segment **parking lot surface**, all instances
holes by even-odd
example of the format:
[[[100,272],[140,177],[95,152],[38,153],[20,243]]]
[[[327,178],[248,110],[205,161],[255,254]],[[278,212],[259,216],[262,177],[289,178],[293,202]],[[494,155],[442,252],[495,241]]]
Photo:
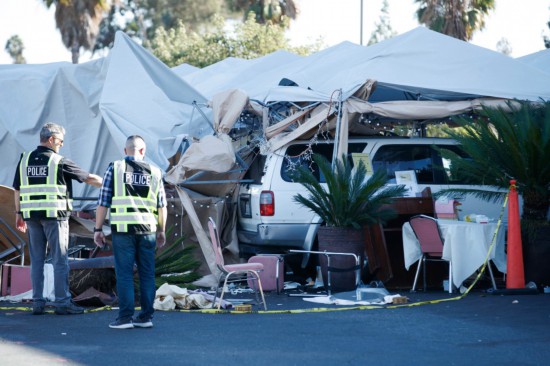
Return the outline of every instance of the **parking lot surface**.
[[[109,322],[116,318],[117,311],[92,309],[82,315],[60,316],[50,313],[40,316],[32,316],[27,304],[0,303],[0,353],[3,365],[84,365],[129,364],[136,365],[169,364],[200,365],[215,363],[230,365],[359,365],[382,363],[389,365],[410,364],[435,365],[547,365],[550,355],[550,295],[493,295],[480,291],[473,292],[462,298],[458,295],[437,291],[401,294],[409,299],[404,305],[368,306],[346,306],[311,303],[302,298],[273,293],[266,294],[267,312],[259,311],[255,305],[251,313],[215,312],[208,310],[172,311],[156,311],[152,329],[115,330],[108,328]]]

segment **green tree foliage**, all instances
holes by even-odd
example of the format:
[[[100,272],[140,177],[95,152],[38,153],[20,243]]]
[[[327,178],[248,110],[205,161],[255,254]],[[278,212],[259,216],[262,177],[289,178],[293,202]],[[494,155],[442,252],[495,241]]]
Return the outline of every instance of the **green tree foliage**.
[[[169,66],[173,67],[185,63],[201,68],[217,62],[229,57],[235,57],[245,59],[253,59],[273,52],[277,50],[285,50],[302,55],[306,55],[319,49],[319,44],[297,47],[290,46],[288,41],[285,37],[283,26],[268,24],[263,25],[256,23],[254,14],[250,14],[248,20],[244,23],[235,25],[234,35],[228,34],[225,23],[222,17],[216,16],[212,22],[213,30],[200,35],[194,32],[189,32],[181,21],[174,29],[166,30],[162,28],[158,29],[151,43],[151,49],[154,55]]]
[[[229,19],[242,18],[246,21],[248,12],[253,12],[257,22],[261,24],[270,23],[288,26],[288,19],[295,19],[298,13],[293,0],[203,0],[199,1],[193,0],[120,0],[115,2],[111,10],[100,25],[100,33],[94,51],[101,50],[113,45],[115,34],[119,30],[124,32],[147,48],[157,29],[175,29],[181,21],[188,31],[200,33],[211,30],[212,19],[215,14],[220,14]]]
[[[56,26],[60,30],[62,41],[66,48],[70,50],[72,55],[72,62],[77,65],[80,54],[80,49],[93,50],[99,31],[99,26],[104,16],[110,5],[109,0],[43,0],[48,8],[55,3],[55,14]]]
[[[5,50],[10,56],[13,60],[13,64],[26,64],[26,60],[23,55],[24,47],[23,42],[18,35],[14,35],[8,39],[5,46]]]
[[[398,33],[391,27],[389,14],[388,7],[388,1],[384,0],[382,5],[380,19],[379,21],[375,23],[375,30],[371,34],[371,36],[368,42],[368,45],[371,45],[387,39],[391,38]]]
[[[160,28],[169,29],[175,28],[179,22],[185,24],[187,29],[194,31],[200,31],[208,28],[212,17],[223,10],[224,0],[203,0],[199,1],[191,0],[119,0],[112,8],[108,15],[100,25],[100,34],[94,51],[112,47],[116,31],[122,31],[146,47],[154,36],[156,30]]]
[[[128,2],[133,2],[136,7],[138,16],[136,20],[141,22],[140,26],[147,26],[144,31],[146,39],[150,39],[154,36],[156,29],[162,28],[166,29],[170,29],[174,28],[181,22],[186,25],[187,29],[194,31],[200,31],[208,26],[208,24],[214,15],[221,13],[223,5],[223,0],[203,0],[199,1],[193,0],[128,0]]]
[[[448,131],[449,135],[460,143],[463,149],[471,158],[465,159],[455,156],[450,156],[452,165],[461,171],[465,178],[498,188],[508,189],[511,179],[517,180],[517,189],[523,198],[523,218],[527,220],[546,220],[550,202],[550,132],[550,102],[535,104],[528,102],[517,102],[517,104],[510,104],[511,112],[502,108],[494,109],[484,107],[478,119],[459,117],[452,119],[462,127],[461,131]],[[468,190],[461,193],[474,195],[480,198],[489,200],[497,198],[492,192]],[[502,192],[498,193],[502,198]]]
[[[250,12],[254,13],[256,22],[262,24],[272,23],[273,24],[282,24],[286,26],[289,24],[285,19],[295,19],[298,15],[298,8],[293,0],[226,0],[226,3],[230,11],[237,12],[241,12],[243,15],[243,21],[246,21]]]
[[[495,0],[415,0],[419,5],[417,12],[417,17],[420,23],[433,30],[461,40],[467,41],[471,40],[475,31],[483,29],[485,24],[485,17],[495,6]]]

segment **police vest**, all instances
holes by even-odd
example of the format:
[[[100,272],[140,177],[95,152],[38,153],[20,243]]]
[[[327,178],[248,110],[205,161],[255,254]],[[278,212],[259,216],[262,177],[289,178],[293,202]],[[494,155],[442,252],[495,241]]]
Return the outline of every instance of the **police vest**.
[[[72,210],[72,201],[68,196],[66,183],[59,178],[59,169],[60,163],[63,157],[56,153],[52,153],[48,161],[47,165],[36,165],[29,161],[32,152],[27,152],[23,154],[20,164],[20,209],[24,219],[30,219],[32,213],[39,213],[35,217],[55,218],[64,217],[59,213],[65,213]]]
[[[144,169],[132,170],[125,160],[120,160],[113,163],[113,177],[114,189],[110,213],[110,224],[115,227],[117,232],[124,233],[141,231],[156,232],[158,221],[158,212],[157,208],[158,200],[158,194],[162,176],[159,168],[146,164],[150,169],[150,174]],[[144,230],[137,230],[140,225]]]

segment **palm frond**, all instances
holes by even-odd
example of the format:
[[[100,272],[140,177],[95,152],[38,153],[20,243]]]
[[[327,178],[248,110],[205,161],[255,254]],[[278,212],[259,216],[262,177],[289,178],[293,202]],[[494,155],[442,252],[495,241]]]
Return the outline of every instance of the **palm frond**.
[[[489,185],[495,188],[508,189],[512,179],[517,180],[517,188],[524,200],[524,215],[545,219],[550,205],[550,138],[550,102],[538,103],[523,101],[508,102],[508,108],[495,108],[483,107],[477,119],[458,117],[452,118],[462,129],[463,133],[450,130],[449,135],[460,143],[464,151],[469,155],[470,160],[455,156],[450,157],[452,166],[464,174],[468,180],[476,181],[481,184]],[[474,192],[477,197],[488,200],[498,200],[495,194]]]
[[[155,284],[160,285],[166,282],[176,285],[185,285],[190,288],[190,283],[200,277],[196,272],[201,263],[192,256],[196,246],[188,244],[185,247],[183,246],[184,236],[181,236],[161,252],[156,255],[155,272]],[[173,228],[167,230],[168,237]],[[171,275],[168,279],[162,275]]]
[[[384,206],[390,203],[397,197],[403,196],[406,190],[403,186],[385,186],[387,182],[386,175],[381,171],[376,173],[367,180],[367,170],[362,161],[355,168],[350,161],[344,156],[335,163],[334,170],[328,160],[321,155],[314,154],[313,159],[326,181],[326,188],[321,184],[310,170],[304,167],[299,167],[293,177],[294,182],[301,183],[310,195],[306,196],[299,194],[293,197],[294,201],[313,211],[325,222],[327,226],[360,228],[364,225],[385,221],[393,216],[394,212]]]
[[[481,189],[470,189],[462,188],[444,189],[437,192],[433,194],[434,198],[446,197],[460,200],[466,196],[472,196],[487,202],[491,202],[495,203],[503,201],[506,195],[506,192],[501,190],[497,190],[498,187],[494,187],[495,189],[494,191],[490,191]]]

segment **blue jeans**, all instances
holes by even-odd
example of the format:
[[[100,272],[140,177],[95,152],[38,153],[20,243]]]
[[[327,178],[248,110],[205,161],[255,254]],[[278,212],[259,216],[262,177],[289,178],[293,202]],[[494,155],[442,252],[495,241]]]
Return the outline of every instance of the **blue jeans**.
[[[119,306],[119,314],[117,319],[123,321],[129,320],[133,317],[135,309],[134,286],[134,263],[136,263],[139,277],[140,297],[141,310],[139,317],[143,319],[151,319],[153,315],[154,311],[153,305],[156,291],[155,278],[155,260],[156,238],[155,234],[134,235],[130,234],[113,233],[112,238],[115,262],[116,284],[118,294]]]
[[[29,251],[31,259],[31,279],[33,290],[33,305],[44,306],[47,299],[43,298],[44,278],[44,264],[46,256],[46,250],[47,244],[49,244],[54,272],[55,306],[68,306],[71,300],[71,294],[69,290],[69,282],[68,278],[69,272],[68,254],[69,232],[69,225],[67,220],[30,220],[26,222],[29,232]]]

